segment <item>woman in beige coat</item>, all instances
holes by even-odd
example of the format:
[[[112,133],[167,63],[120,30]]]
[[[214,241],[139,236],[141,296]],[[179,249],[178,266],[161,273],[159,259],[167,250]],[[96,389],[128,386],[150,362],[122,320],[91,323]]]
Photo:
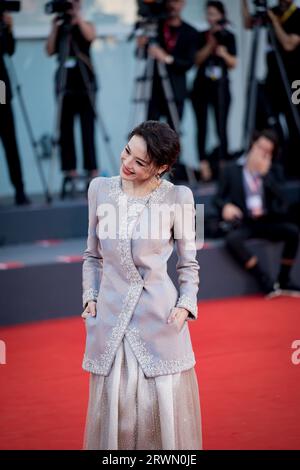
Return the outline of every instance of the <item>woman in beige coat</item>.
[[[197,320],[197,295],[199,283],[199,267],[196,257],[195,234],[195,209],[192,191],[184,185],[177,186],[161,177],[176,163],[180,148],[177,134],[166,124],[148,120],[133,130],[121,156],[120,175],[108,178],[96,177],[91,181],[88,192],[89,218],[87,245],[83,258],[83,317],[86,323],[86,346],[82,367],[90,373],[90,390],[84,437],[84,449],[122,450],[143,449],[202,449],[201,419],[198,386],[194,365],[195,359],[187,321]],[[177,265],[179,294],[167,272],[167,262],[175,245],[178,257]]]

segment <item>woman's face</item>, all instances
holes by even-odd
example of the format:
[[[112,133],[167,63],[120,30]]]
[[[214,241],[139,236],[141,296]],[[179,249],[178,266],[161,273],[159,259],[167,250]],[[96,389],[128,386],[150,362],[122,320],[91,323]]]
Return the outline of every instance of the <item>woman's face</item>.
[[[157,173],[153,164],[150,160],[147,154],[147,148],[146,143],[142,137],[137,135],[133,136],[125,147],[121,154],[121,163],[120,174],[123,179],[130,181],[143,182],[153,177]]]
[[[207,10],[207,20],[208,24],[212,27],[216,25],[220,21],[224,19],[223,15],[222,14],[219,10],[214,7],[208,7]]]

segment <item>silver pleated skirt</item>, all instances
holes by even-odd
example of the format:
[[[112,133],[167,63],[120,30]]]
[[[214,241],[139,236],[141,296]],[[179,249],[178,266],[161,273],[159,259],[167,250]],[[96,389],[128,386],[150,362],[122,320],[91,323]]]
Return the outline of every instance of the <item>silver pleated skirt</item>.
[[[202,450],[201,413],[197,378],[194,368],[178,373],[150,378],[146,377],[133,352],[125,336],[118,349],[110,373],[106,376],[90,373],[89,400],[84,433],[83,450]]]

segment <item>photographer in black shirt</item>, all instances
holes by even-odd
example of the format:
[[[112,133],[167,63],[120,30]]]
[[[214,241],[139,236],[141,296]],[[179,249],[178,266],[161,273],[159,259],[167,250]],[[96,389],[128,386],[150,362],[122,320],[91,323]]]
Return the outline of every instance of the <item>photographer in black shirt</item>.
[[[91,60],[90,49],[92,43],[96,37],[96,32],[94,27],[91,23],[84,20],[81,15],[81,0],[71,0],[72,9],[68,11],[64,19],[59,16],[54,18],[51,32],[46,45],[46,50],[49,55],[57,54],[59,63],[55,78],[55,89],[57,97],[62,93],[63,95],[60,125],[61,170],[68,176],[72,177],[77,176],[76,163],[76,156],[74,138],[74,117],[79,114],[81,126],[84,162],[84,167],[91,178],[98,175],[94,137],[95,117],[91,99],[94,103],[97,87],[96,79]],[[70,41],[70,48],[68,57],[64,59],[66,41]],[[66,72],[66,82],[62,90],[63,73]],[[84,67],[85,74],[81,74]]]
[[[13,21],[11,16],[4,12],[0,17],[0,80],[4,82],[6,87],[6,104],[0,105],[1,120],[0,121],[0,139],[2,140],[8,167],[10,179],[15,189],[15,204],[20,205],[25,205],[30,204],[30,201],[25,193],[22,175],[22,171],[18,147],[17,143],[13,112],[11,101],[13,97],[12,90],[7,70],[5,64],[4,55],[7,54],[11,56],[15,53],[15,40],[13,34]]]
[[[165,65],[177,109],[179,120],[183,119],[184,103],[187,96],[186,72],[194,65],[194,58],[196,51],[197,31],[182,19],[182,11],[185,5],[185,0],[166,0],[167,17],[158,22],[157,40],[156,44],[149,42],[149,38],[142,35],[136,39],[138,48],[146,49],[146,53],[155,60],[152,87],[147,118],[147,120],[158,120],[162,117],[166,117],[169,124],[172,128],[176,127],[172,119],[169,108],[158,71],[157,63],[160,62]]]
[[[211,29],[198,33],[198,51],[195,62],[198,67],[198,71],[193,86],[191,97],[197,122],[197,138],[200,166],[200,171],[204,180],[209,180],[212,176],[212,170],[217,173],[220,160],[224,162],[228,157],[227,124],[230,105],[231,100],[230,96],[228,71],[236,66],[236,45],[234,36],[226,27],[227,22],[225,8],[222,2],[218,1],[208,1],[206,5],[207,21]],[[214,112],[219,141],[219,149],[217,161],[209,161],[206,151],[206,142],[208,110],[211,106]]]
[[[275,34],[276,46],[282,60],[289,84],[292,96],[292,83],[296,80],[300,80],[300,8],[298,8],[293,0],[279,0],[278,5],[267,11],[267,17]],[[265,82],[265,91],[273,115],[278,119],[279,114],[283,113],[286,118],[289,135],[289,141],[287,150],[285,154],[283,163],[288,177],[300,177],[300,159],[298,154],[298,150],[300,145],[300,136],[293,117],[290,106],[278,65],[274,49],[269,37],[266,59],[267,65],[267,74]],[[244,23],[246,28],[251,29],[257,19],[249,14],[247,0],[242,0]],[[300,106],[292,105],[296,107],[299,117],[300,115]]]

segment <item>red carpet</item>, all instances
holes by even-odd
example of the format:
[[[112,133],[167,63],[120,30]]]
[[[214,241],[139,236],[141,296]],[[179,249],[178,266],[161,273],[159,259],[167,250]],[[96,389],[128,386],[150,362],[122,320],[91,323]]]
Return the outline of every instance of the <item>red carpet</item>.
[[[300,338],[300,299],[280,298],[267,301],[257,297],[207,302],[199,304],[199,319],[196,323],[189,322],[196,355],[203,423],[204,449],[300,449],[300,367],[292,364],[292,342]],[[88,392],[88,374],[81,369],[85,332],[83,322],[79,317],[0,329],[0,340],[6,341],[7,353],[7,365],[0,365],[1,388],[0,393],[0,449],[81,449]]]

